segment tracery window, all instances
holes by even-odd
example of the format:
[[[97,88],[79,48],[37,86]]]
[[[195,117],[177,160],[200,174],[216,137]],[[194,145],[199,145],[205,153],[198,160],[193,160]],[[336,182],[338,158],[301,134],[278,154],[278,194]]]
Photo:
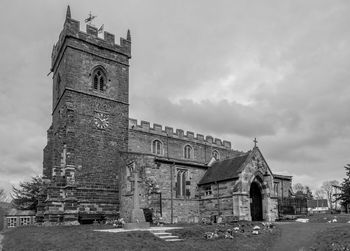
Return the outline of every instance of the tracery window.
[[[93,76],[93,88],[96,90],[101,91],[105,91],[106,87],[106,77],[104,71],[100,68],[96,68],[98,69],[95,69],[92,76]]]
[[[212,157],[213,157],[217,160],[221,159],[220,158],[220,155],[218,151],[216,150],[215,149],[212,153]]]
[[[188,176],[188,170],[184,169],[179,169],[177,170],[176,181],[176,197],[189,197],[190,195],[190,188],[189,190],[190,182]]]
[[[163,153],[163,145],[161,141],[159,140],[154,140],[152,143],[152,153],[158,155],[162,155]]]
[[[192,159],[193,155],[192,157],[193,153],[192,155],[193,150],[191,146],[190,145],[186,145],[184,148],[184,158],[187,159]]]

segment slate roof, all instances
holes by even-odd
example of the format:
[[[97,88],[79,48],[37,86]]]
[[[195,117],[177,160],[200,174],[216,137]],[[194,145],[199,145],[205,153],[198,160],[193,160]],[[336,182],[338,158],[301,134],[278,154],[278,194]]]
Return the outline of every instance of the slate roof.
[[[35,216],[35,211],[29,210],[18,210],[14,208],[12,208],[8,210],[5,214],[5,216]]]
[[[273,174],[273,177],[276,179],[292,180],[292,176],[282,175],[277,174]]]
[[[248,158],[249,154],[245,154],[240,156],[216,162],[210,167],[209,167],[207,171],[203,177],[198,184],[200,185],[226,180],[238,178],[240,167],[243,165],[247,158]]]

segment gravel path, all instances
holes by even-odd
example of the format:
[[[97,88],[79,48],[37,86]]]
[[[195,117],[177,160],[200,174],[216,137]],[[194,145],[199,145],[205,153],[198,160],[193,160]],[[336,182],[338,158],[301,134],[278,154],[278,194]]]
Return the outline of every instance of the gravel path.
[[[301,223],[291,222],[293,223],[278,224],[281,229],[281,237],[277,241],[272,250],[275,251],[282,251],[280,250],[287,251],[289,250],[294,251],[303,251],[309,250],[315,242],[316,235],[321,231],[323,231],[334,226],[334,224],[324,223]]]

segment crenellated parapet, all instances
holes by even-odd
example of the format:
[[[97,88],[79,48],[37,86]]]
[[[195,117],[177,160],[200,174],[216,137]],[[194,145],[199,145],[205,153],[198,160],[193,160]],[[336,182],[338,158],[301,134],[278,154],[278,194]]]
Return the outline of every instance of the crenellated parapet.
[[[213,146],[222,148],[231,149],[231,142],[211,137],[213,136],[207,136],[189,131],[185,131],[181,129],[176,129],[175,131],[172,127],[164,126],[154,123],[153,123],[151,127],[151,123],[147,121],[140,121],[140,123],[135,119],[129,118],[129,130],[133,130],[142,132],[155,134],[160,136],[186,140],[196,143],[208,144]]]
[[[85,32],[80,29],[80,22],[71,18],[70,9],[68,5],[67,13],[64,25],[62,30],[59,36],[58,42],[53,46],[52,55],[51,54],[52,61],[51,70],[54,71],[57,62],[60,57],[60,53],[64,46],[67,38],[71,38],[86,42],[88,44],[92,44],[101,48],[126,56],[128,59],[131,58],[131,38],[130,31],[128,30],[126,38],[120,38],[120,44],[115,43],[115,35],[111,33],[104,31],[103,38],[98,36],[98,29],[95,27],[87,24]]]

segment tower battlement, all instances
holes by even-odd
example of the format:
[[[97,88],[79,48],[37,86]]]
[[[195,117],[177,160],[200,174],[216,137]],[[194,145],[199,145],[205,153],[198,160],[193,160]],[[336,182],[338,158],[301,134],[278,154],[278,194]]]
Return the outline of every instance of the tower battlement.
[[[51,58],[52,59],[51,70],[54,71],[56,64],[60,57],[61,51],[63,49],[66,42],[67,38],[72,38],[76,40],[82,41],[88,44],[94,45],[107,50],[113,53],[120,54],[126,56],[129,60],[131,57],[131,39],[130,32],[128,29],[126,38],[121,37],[119,44],[115,43],[115,35],[111,33],[104,31],[103,38],[99,37],[97,28],[88,24],[86,26],[86,31],[80,30],[80,22],[71,18],[70,8],[68,5],[66,17],[64,24],[63,29],[60,34],[57,43],[53,47]],[[74,47],[74,42],[70,45]]]
[[[129,130],[141,131],[143,132],[155,134],[160,136],[173,138],[182,139],[196,143],[204,143],[212,145],[218,147],[229,149],[231,149],[231,142],[211,137],[213,136],[207,136],[189,131],[184,132],[184,130],[180,129],[175,130],[171,127],[165,126],[163,130],[163,125],[153,123],[151,127],[151,123],[147,121],[140,121],[140,123],[135,119],[129,118]]]

